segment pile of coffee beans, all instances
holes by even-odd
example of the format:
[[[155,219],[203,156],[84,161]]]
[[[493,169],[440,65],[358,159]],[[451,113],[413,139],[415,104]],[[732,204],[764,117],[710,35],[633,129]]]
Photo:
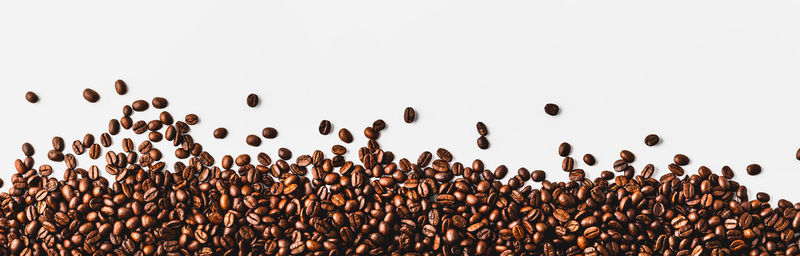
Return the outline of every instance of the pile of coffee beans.
[[[461,162],[444,147],[409,159],[382,148],[377,141],[387,122],[378,119],[364,130],[369,143],[356,149],[357,159],[346,159],[346,146],[332,146],[330,155],[321,150],[297,155],[282,147],[274,160],[268,153],[213,156],[190,134],[199,117],[192,114],[175,123],[167,111],[157,120],[134,120],[133,111],[146,111],[147,101],[141,100],[123,108],[123,116],[110,122],[98,145],[90,134],[72,144],[72,153],[66,152],[64,138],[54,137],[48,159],[66,164],[63,178],[50,177],[55,166],[43,165],[34,168],[34,145],[22,145],[23,158],[16,161],[9,191],[0,193],[0,255],[548,255],[800,255],[796,232],[800,232],[800,204],[782,200],[771,206],[769,194],[760,193],[751,201],[745,186],[731,180],[734,171],[726,166],[718,175],[705,166],[688,175],[681,166],[688,162],[686,155],[676,155],[668,173],[656,178],[652,163],[638,171],[630,164],[636,160],[633,153],[624,149],[610,171],[603,171],[596,179],[589,178],[584,170],[575,168],[568,142],[558,146],[558,154],[564,158],[562,169],[570,174],[567,181],[547,181],[545,171],[520,168],[514,174],[504,165],[492,169],[479,160]],[[75,157],[86,152],[92,158],[100,157],[120,128],[133,129],[139,138],[119,138],[123,152],[105,151],[106,166],[80,166]],[[342,127],[338,135],[344,143],[351,143],[354,135]],[[174,151],[179,161],[169,163],[162,161],[162,152]],[[321,135],[332,132],[331,121],[323,120],[318,128]],[[245,141],[252,146],[261,145],[261,138],[253,133]],[[153,141],[168,140],[175,148],[156,148]],[[414,122],[415,112],[409,107],[404,114],[404,122]],[[489,133],[484,124],[478,122],[477,129],[482,139]],[[155,108],[166,107],[166,98],[151,101]],[[219,127],[212,137],[225,138],[227,130]],[[261,137],[271,138],[278,133],[267,127]],[[582,160],[590,166],[597,161],[588,153]],[[127,90],[123,81],[115,83],[121,95]],[[747,166],[748,173],[761,172],[758,165]],[[539,182],[536,189],[526,182]],[[248,96],[248,107],[256,101]],[[650,138],[647,145],[658,143]]]

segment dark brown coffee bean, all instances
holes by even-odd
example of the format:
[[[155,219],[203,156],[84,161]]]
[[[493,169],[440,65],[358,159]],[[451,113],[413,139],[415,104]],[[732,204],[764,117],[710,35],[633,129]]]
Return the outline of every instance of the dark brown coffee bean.
[[[414,109],[410,107],[407,107],[404,112],[404,121],[407,123],[411,123],[415,121],[416,117],[416,113]]]
[[[256,147],[261,145],[261,140],[258,136],[251,134],[246,137],[246,142],[248,145]]]
[[[323,120],[320,122],[319,129],[320,134],[325,135],[329,134],[331,132],[332,126],[330,121],[327,120]]]
[[[162,97],[154,97],[151,102],[153,107],[157,109],[162,109],[167,107],[168,105],[168,100]]]
[[[379,132],[385,129],[386,128],[386,124],[383,119],[378,119],[373,122],[372,127],[375,131]]]
[[[487,136],[488,134],[488,130],[486,126],[483,122],[477,122],[476,127],[479,134],[479,135],[483,136]]]
[[[89,157],[92,159],[98,159],[102,153],[101,150],[100,145],[96,144],[92,144],[89,148]]]
[[[271,139],[277,137],[278,133],[278,132],[275,128],[269,127],[267,127],[262,130],[262,135],[264,138]]]
[[[586,154],[583,156],[583,160],[587,165],[592,166],[596,163],[596,161],[595,157],[591,154]]]
[[[453,159],[453,155],[447,150],[443,148],[439,148],[436,152],[437,156],[441,159],[446,162],[451,162]]]
[[[534,170],[531,174],[531,180],[535,182],[541,182],[546,178],[546,174],[544,171],[540,170]]]
[[[559,106],[556,106],[558,105],[551,103],[549,103],[545,105],[544,109],[545,113],[551,116],[554,116],[558,114],[560,110]]]
[[[559,145],[558,152],[559,156],[565,157],[569,155],[571,151],[571,146],[569,143],[565,142],[564,142]]]
[[[246,99],[246,103],[249,107],[253,108],[257,106],[259,102],[259,98],[258,95],[254,94],[249,94]]]
[[[761,173],[761,166],[757,164],[751,164],[747,166],[746,170],[748,174],[753,176]]]
[[[133,125],[133,122],[131,118],[126,116],[127,117],[122,117],[120,120],[120,124],[122,128],[127,129],[131,129]]]
[[[655,169],[654,165],[651,164],[647,164],[642,170],[641,172],[641,176],[644,178],[649,179],[653,174],[655,170]]]
[[[83,146],[88,148],[89,147],[93,144],[95,143],[95,138],[92,134],[88,133],[86,133],[82,141]]]
[[[228,133],[227,129],[223,127],[218,127],[220,128],[215,129],[213,133],[213,137],[219,139],[224,139],[227,135]]]
[[[480,136],[477,140],[477,144],[480,149],[488,149],[489,145],[489,143],[488,139],[484,136]]]
[[[189,125],[196,125],[199,121],[199,117],[195,114],[187,114],[185,117],[185,123]]]
[[[89,88],[85,88],[83,92],[83,96],[85,100],[91,103],[93,103],[97,102],[100,98],[99,94],[95,91]]]
[[[768,202],[770,199],[770,195],[766,193],[762,192],[758,192],[756,195],[756,199],[759,201],[764,202]]]
[[[336,155],[344,155],[347,151],[347,150],[344,146],[340,145],[334,145],[332,148],[332,153]]]
[[[115,90],[119,95],[123,95],[127,93],[128,90],[127,87],[126,83],[122,80],[116,80],[115,85]]]
[[[620,153],[620,158],[627,162],[628,163],[632,163],[634,160],[635,162],[635,156],[631,151],[627,150],[622,150]]]
[[[117,135],[120,131],[120,124],[118,120],[116,119],[112,119],[109,121],[108,128],[108,132],[112,135]]]
[[[732,169],[728,166],[723,166],[721,172],[725,178],[730,179],[731,179],[734,177],[734,173]]]
[[[73,152],[78,155],[82,155],[84,152],[85,148],[82,142],[78,140],[75,140],[72,145]]]
[[[33,155],[34,153],[34,148],[30,143],[26,142],[22,144],[22,151],[24,155],[29,157]]]
[[[644,142],[647,146],[654,146],[660,142],[660,139],[658,135],[654,134],[650,134],[645,137]]]
[[[366,137],[371,140],[377,140],[379,136],[379,132],[374,129],[374,128],[370,126],[365,128],[364,133],[365,137]]]
[[[291,159],[292,155],[292,151],[286,148],[281,148],[278,150],[278,154],[279,158],[284,159],[282,160],[287,160]]]
[[[684,166],[688,164],[690,160],[686,155],[682,154],[676,154],[673,159],[674,163],[681,166]]]
[[[131,105],[133,110],[138,112],[142,112],[147,110],[149,108],[149,104],[147,101],[143,100],[135,100]]]
[[[52,142],[53,149],[57,151],[63,151],[65,147],[65,144],[64,139],[58,136],[54,136],[56,137],[53,137]]]
[[[673,163],[668,165],[668,170],[669,168],[670,172],[676,176],[680,176],[684,175],[685,172],[684,172],[683,168],[678,165]]]
[[[64,157],[63,153],[59,151],[51,150],[49,151],[48,152],[48,159],[52,161],[58,162],[63,161]]]
[[[112,143],[112,139],[110,134],[108,133],[102,133],[100,139],[101,145],[104,147],[109,147]]]
[[[353,137],[351,133],[345,128],[341,128],[339,131],[338,135],[341,141],[345,142],[346,143],[350,143],[353,141]]]
[[[625,170],[628,166],[628,162],[623,159],[617,159],[613,164],[614,171],[619,172],[621,172]]]
[[[30,103],[37,103],[39,100],[39,98],[37,94],[31,91],[27,91],[29,92],[26,92],[25,97],[26,101],[27,101]]]

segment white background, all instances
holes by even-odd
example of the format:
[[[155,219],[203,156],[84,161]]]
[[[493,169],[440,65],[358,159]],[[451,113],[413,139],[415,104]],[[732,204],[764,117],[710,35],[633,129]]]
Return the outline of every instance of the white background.
[[[724,164],[733,167],[738,181],[749,186],[751,192],[764,191],[775,197],[799,201],[800,162],[794,158],[800,143],[798,116],[800,73],[800,4],[787,1],[609,1],[581,3],[577,1],[490,1],[274,1],[251,3],[156,2],[152,5],[123,3],[118,1],[36,3],[28,1],[6,1],[0,4],[0,155],[5,189],[9,188],[14,159],[22,157],[20,145],[28,140],[35,145],[37,164],[44,164],[52,135],[64,136],[68,145],[88,132],[98,135],[106,130],[108,119],[120,117],[123,104],[160,95],[170,100],[169,110],[178,120],[191,111],[202,118],[191,134],[219,159],[224,154],[267,152],[275,158],[278,147],[290,147],[297,156],[340,143],[335,135],[323,136],[316,132],[320,119],[330,119],[336,129],[348,127],[357,137],[350,152],[365,144],[362,129],[380,117],[389,124],[379,141],[387,149],[413,160],[423,151],[446,147],[461,161],[469,164],[473,158],[483,158],[492,169],[502,162],[514,173],[518,167],[547,170],[550,179],[565,180],[556,151],[559,142],[570,141],[576,160],[586,153],[595,154],[599,163],[593,167],[577,164],[592,178],[611,166],[621,148],[636,152],[635,168],[654,162],[660,176],[676,152],[690,155],[689,174],[705,164],[717,173]],[[265,125],[279,129],[280,136],[255,149],[244,144],[245,135],[260,132]],[[479,150],[476,145],[475,121],[484,121],[490,129],[491,149]],[[409,125],[401,121],[404,107],[412,106],[418,110],[418,121]],[[92,105],[80,96],[87,86],[99,91],[102,100]],[[542,106],[550,101],[559,104],[563,110],[558,117],[545,116]],[[130,91],[126,96],[115,95],[113,84],[118,77],[128,82]],[[650,149],[642,143],[648,133],[660,134],[664,142]],[[257,109],[246,108],[245,96],[254,91],[263,101]],[[210,139],[213,128],[225,126],[231,133],[226,140]],[[765,172],[753,178],[745,173],[746,164],[761,163]],[[28,89],[39,93],[40,103],[28,104],[23,97]],[[156,118],[158,112],[135,113],[134,120]],[[61,177],[64,163],[57,163],[55,177]],[[78,159],[82,166],[94,163],[83,156]],[[113,149],[118,151],[121,137],[117,135]]]

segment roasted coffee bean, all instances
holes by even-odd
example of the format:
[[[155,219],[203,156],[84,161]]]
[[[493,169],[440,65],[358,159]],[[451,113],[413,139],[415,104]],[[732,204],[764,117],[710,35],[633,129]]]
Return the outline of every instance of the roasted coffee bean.
[[[684,175],[685,172],[684,172],[683,168],[678,165],[673,163],[668,165],[668,170],[669,168],[670,172],[676,176],[680,176]]]
[[[378,119],[373,122],[372,127],[375,131],[379,132],[385,129],[386,128],[386,124],[383,119]]]
[[[595,157],[591,154],[586,154],[583,156],[583,160],[587,165],[592,166],[596,163]]]
[[[142,112],[147,110],[149,108],[149,104],[147,101],[143,100],[135,100],[131,105],[133,110],[138,112]]]
[[[555,104],[551,103],[549,103],[545,105],[544,108],[545,113],[551,116],[554,116],[558,114],[560,110],[559,106]]]
[[[488,130],[486,126],[483,122],[477,122],[476,127],[478,132],[480,136],[487,136],[488,134]]]
[[[364,136],[371,140],[377,140],[380,134],[378,131],[377,131],[372,127],[366,127],[364,131]]]
[[[623,159],[618,159],[620,160],[616,160],[613,164],[613,167],[614,171],[619,172],[621,172],[625,170],[628,166],[628,162]]]
[[[571,146],[569,143],[565,142],[564,142],[560,144],[558,148],[558,152],[559,156],[565,157],[569,155],[571,151]]]
[[[83,138],[82,143],[84,147],[90,147],[93,143],[94,145],[95,139],[94,135],[87,133]]]
[[[684,166],[688,164],[690,160],[689,159],[686,155],[682,154],[676,154],[673,159],[674,163],[681,166]]]
[[[249,94],[246,99],[246,103],[249,107],[253,108],[257,106],[259,102],[259,98],[258,95],[254,94]]]
[[[347,151],[347,150],[344,146],[340,145],[334,145],[333,147],[332,145],[332,150],[331,150],[333,154],[338,155],[344,155]]]
[[[319,129],[320,134],[325,135],[329,134],[331,132],[332,128],[331,122],[327,120],[323,120],[320,122]]]
[[[185,117],[185,123],[189,125],[196,125],[199,121],[199,117],[195,114],[187,114]]]
[[[116,119],[112,119],[109,121],[108,128],[108,133],[110,133],[112,135],[117,135],[120,131],[120,124],[118,120]]]
[[[262,130],[262,135],[264,138],[271,139],[277,137],[278,133],[278,132],[275,128],[269,127],[267,127]]]
[[[534,170],[531,174],[531,180],[535,182],[541,182],[546,178],[546,174],[544,171],[540,170]]]
[[[57,151],[63,151],[65,147],[65,142],[62,137],[56,136],[54,138],[53,136],[52,143],[53,149]]]
[[[31,91],[27,91],[29,92],[26,92],[25,97],[26,101],[27,101],[30,103],[37,103],[39,100],[39,98],[37,94]]]
[[[480,149],[488,149],[489,145],[489,141],[488,140],[485,136],[482,136],[477,139],[477,144]]]
[[[725,178],[730,179],[731,179],[734,177],[734,173],[732,169],[728,166],[723,166],[721,172]]]
[[[644,142],[647,146],[654,146],[660,142],[660,139],[658,135],[654,134],[650,134],[645,137]]]
[[[763,202],[767,202],[771,199],[770,198],[769,194],[762,192],[760,192],[756,194],[756,199],[759,201]]]
[[[256,147],[261,145],[261,140],[258,136],[251,134],[246,137],[246,142],[248,145]]]
[[[226,128],[222,127],[215,129],[213,133],[213,137],[219,139],[223,139],[227,136],[228,132]]]
[[[338,135],[341,141],[345,142],[346,143],[350,143],[353,141],[353,137],[351,133],[345,128],[341,128],[339,131]]]
[[[162,109],[167,107],[168,105],[168,100],[162,97],[154,97],[151,102],[153,107],[157,109]]]
[[[437,156],[441,159],[446,162],[451,162],[453,159],[453,155],[447,150],[443,148],[439,148],[436,152]]]
[[[628,163],[633,163],[631,162],[635,161],[635,156],[631,151],[627,150],[622,150],[620,153],[620,158],[624,160],[624,161]]]
[[[291,159],[292,155],[292,153],[289,149],[285,148],[281,148],[278,150],[278,154],[279,158],[284,159],[282,160],[287,160]]]
[[[100,99],[100,95],[95,91],[93,89],[87,88],[83,90],[83,98],[87,101],[91,103],[95,103],[96,102]]]
[[[89,148],[89,151],[88,151],[90,159],[98,159],[100,156],[102,152],[101,151],[100,145],[96,144],[92,144]]]
[[[757,175],[761,173],[761,166],[757,164],[751,164],[746,167],[746,169],[747,173],[752,176]]]
[[[73,152],[78,155],[82,155],[84,152],[85,148],[82,142],[78,140],[75,140],[72,145]]]
[[[122,80],[116,80],[115,85],[115,90],[119,95],[123,95],[127,93],[128,90],[127,87],[126,83]]]
[[[404,112],[404,121],[407,123],[411,123],[415,121],[416,117],[416,113],[414,109],[410,107],[407,107]]]
[[[34,153],[34,148],[30,143],[26,142],[22,144],[22,151],[24,155],[29,157],[33,155]]]
[[[112,139],[110,134],[108,133],[102,133],[100,139],[101,145],[104,147],[109,147],[112,143]]]

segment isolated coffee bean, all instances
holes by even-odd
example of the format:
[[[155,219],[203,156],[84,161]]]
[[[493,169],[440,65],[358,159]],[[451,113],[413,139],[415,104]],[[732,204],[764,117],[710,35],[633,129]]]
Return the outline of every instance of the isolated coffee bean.
[[[565,142],[564,142],[559,145],[558,152],[559,156],[565,157],[569,155],[571,151],[571,146],[569,143]]]
[[[191,125],[196,125],[199,121],[199,117],[195,114],[187,114],[184,120],[186,124]]]
[[[246,103],[249,107],[253,108],[257,106],[259,102],[259,98],[258,95],[254,94],[250,94],[247,96]]]
[[[112,142],[112,139],[110,134],[108,133],[102,133],[100,139],[101,144],[103,147],[107,147],[111,146]]]
[[[635,156],[631,151],[627,150],[622,150],[620,153],[620,158],[624,160],[629,163],[632,163],[634,160],[635,162]]]
[[[751,164],[746,167],[746,170],[749,175],[757,175],[761,173],[761,166],[757,164]]]
[[[344,155],[347,151],[346,147],[345,147],[341,145],[333,145],[332,148],[331,152],[336,155]]]
[[[84,147],[90,147],[93,143],[94,145],[95,139],[94,135],[87,133],[83,138],[82,143]]]
[[[323,120],[320,122],[319,129],[320,134],[325,135],[329,134],[331,132],[332,126],[330,121],[327,120]]]
[[[645,137],[644,142],[647,146],[653,146],[659,143],[660,141],[660,139],[658,135],[654,134],[650,134]]]
[[[278,133],[278,132],[275,128],[269,127],[267,127],[262,130],[262,135],[264,138],[271,139],[277,137]]]
[[[339,131],[338,135],[341,141],[345,142],[346,143],[350,143],[353,141],[353,137],[351,133],[345,128],[341,128]]]
[[[26,92],[25,97],[26,101],[27,101],[30,103],[37,103],[39,100],[39,98],[37,94],[31,91],[27,91],[29,92]]]
[[[723,166],[721,172],[725,178],[730,179],[731,179],[734,177],[734,173],[732,169],[728,166]]]
[[[373,122],[372,127],[375,131],[379,132],[386,128],[386,124],[383,119],[378,119]]]
[[[558,114],[560,110],[558,105],[551,103],[549,103],[545,105],[544,109],[545,113],[551,116],[554,116]]]
[[[477,140],[477,144],[480,149],[486,149],[489,147],[489,143],[488,139],[484,136],[480,136]]]
[[[246,143],[251,146],[260,146],[261,142],[261,140],[258,136],[251,134],[246,137]]]
[[[291,159],[292,155],[292,153],[289,149],[285,148],[281,148],[278,150],[278,154],[279,158],[284,159],[282,160],[287,160]]]
[[[596,163],[595,157],[591,154],[586,154],[583,156],[583,160],[587,165],[592,166]]]
[[[126,83],[122,80],[116,80],[115,83],[115,90],[119,95],[123,95],[127,93],[128,90],[127,87]]]
[[[26,142],[22,144],[22,151],[24,155],[29,157],[33,155],[34,153],[34,148],[30,143]]]
[[[53,137],[52,142],[53,149],[57,151],[63,151],[65,147],[65,144],[64,139],[58,136],[54,136],[56,137]]]
[[[674,163],[681,166],[684,166],[688,164],[690,160],[686,155],[682,154],[676,154],[673,159]]]
[[[139,112],[145,111],[149,108],[149,104],[147,101],[143,100],[135,100],[131,105],[133,110]]]
[[[542,182],[546,177],[546,173],[542,170],[534,170],[531,174],[531,180],[535,182]]]
[[[213,133],[213,137],[218,139],[222,139],[226,137],[228,133],[227,129],[223,127],[218,127],[220,128],[215,129]]]
[[[168,100],[162,97],[154,97],[151,102],[153,107],[157,109],[162,109],[167,107],[168,105]]]
[[[85,88],[83,92],[83,96],[85,100],[91,103],[94,103],[98,101],[100,97],[98,93],[95,91],[89,88]]]
[[[407,123],[411,123],[415,121],[416,117],[416,113],[414,109],[410,107],[407,107],[404,112],[404,121]]]
[[[477,122],[476,127],[479,134],[479,135],[483,136],[487,136],[488,134],[488,130],[486,126],[483,122]]]
[[[112,135],[117,135],[120,131],[120,124],[118,120],[116,119],[112,119],[109,121],[108,128],[108,132]]]

